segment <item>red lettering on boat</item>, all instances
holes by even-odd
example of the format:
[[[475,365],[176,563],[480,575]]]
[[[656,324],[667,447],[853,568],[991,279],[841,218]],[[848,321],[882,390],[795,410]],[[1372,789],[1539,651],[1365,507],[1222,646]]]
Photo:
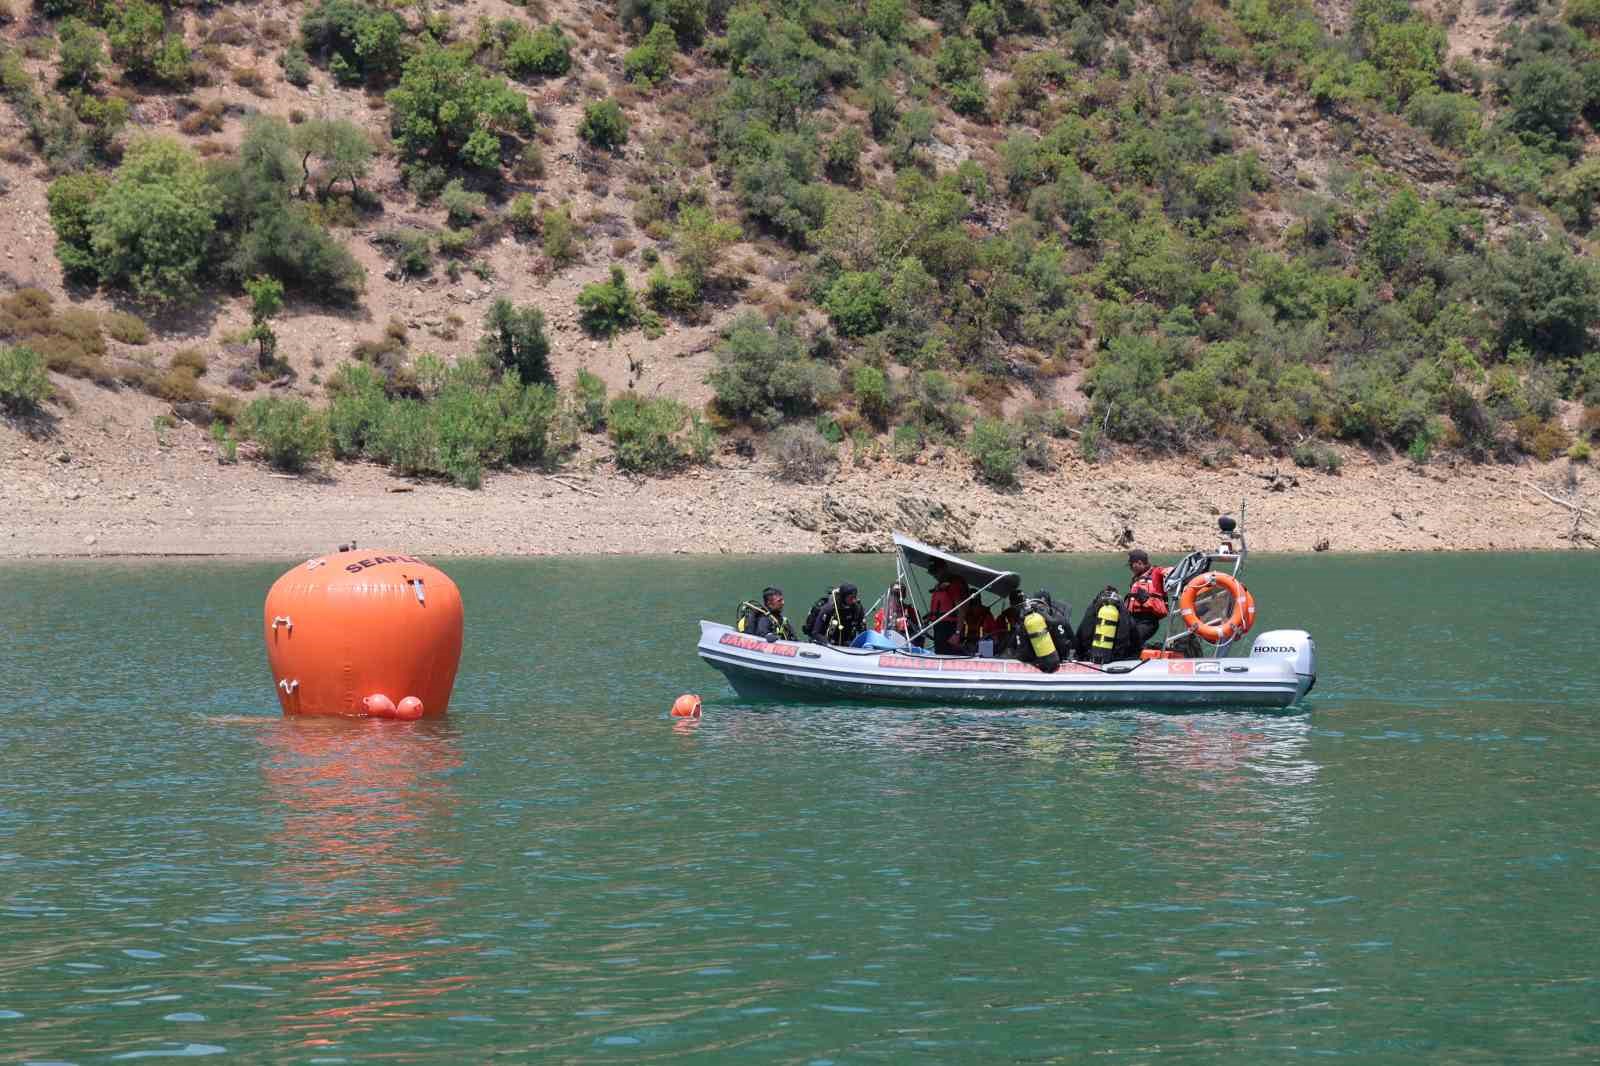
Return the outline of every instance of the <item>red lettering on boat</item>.
[[[785,657],[796,657],[798,650],[796,645],[766,642],[756,638],[733,633],[725,633],[720,640],[721,644],[733,646],[745,650]]]

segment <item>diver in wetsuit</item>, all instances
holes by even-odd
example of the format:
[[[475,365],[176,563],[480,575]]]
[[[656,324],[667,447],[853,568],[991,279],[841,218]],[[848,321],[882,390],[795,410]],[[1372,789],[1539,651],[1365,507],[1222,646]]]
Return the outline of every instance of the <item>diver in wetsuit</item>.
[[[856,585],[845,583],[833,589],[816,604],[808,617],[807,635],[814,643],[847,646],[865,629],[865,611],[859,600]]]
[[[784,595],[780,588],[769,586],[763,590],[761,604],[750,601],[742,602],[737,627],[742,633],[770,641],[795,639],[793,628],[789,620],[783,615]]]

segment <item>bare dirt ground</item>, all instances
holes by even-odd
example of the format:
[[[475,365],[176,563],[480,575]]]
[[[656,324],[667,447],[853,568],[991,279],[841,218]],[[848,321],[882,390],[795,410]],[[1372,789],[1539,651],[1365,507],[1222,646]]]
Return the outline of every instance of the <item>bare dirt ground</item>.
[[[492,472],[478,491],[400,478],[372,465],[331,465],[301,478],[279,475],[248,459],[222,465],[211,440],[198,426],[154,429],[154,417],[170,409],[155,399],[58,378],[78,405],[70,418],[42,427],[0,421],[0,558],[135,555],[310,556],[346,541],[438,555],[747,553],[885,550],[891,528],[964,551],[1112,551],[1132,542],[1158,552],[1178,552],[1211,542],[1215,515],[1246,507],[1252,547],[1272,551],[1334,551],[1559,549],[1569,547],[1570,514],[1533,489],[1559,491],[1568,463],[1481,466],[1384,462],[1352,449],[1339,475],[1247,458],[1234,468],[1210,469],[1184,461],[1111,457],[1091,466],[1058,441],[1057,470],[1025,473],[1021,488],[1002,492],[975,480],[965,455],[935,452],[917,466],[880,458],[858,466],[847,459],[828,483],[805,486],[781,483],[768,460],[722,453],[711,467],[665,479],[639,479],[616,473],[599,441],[589,440],[558,472]]]

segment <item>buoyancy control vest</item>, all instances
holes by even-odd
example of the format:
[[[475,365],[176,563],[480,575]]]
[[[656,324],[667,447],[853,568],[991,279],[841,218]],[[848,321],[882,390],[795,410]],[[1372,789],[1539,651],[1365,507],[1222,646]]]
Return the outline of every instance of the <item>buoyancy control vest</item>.
[[[806,637],[817,643],[847,645],[865,628],[865,612],[859,600],[853,605],[846,602],[841,598],[840,588],[834,588],[815,602],[806,616],[804,627]]]
[[[740,604],[740,610],[736,625],[738,631],[771,640],[794,640],[794,634],[788,618],[767,609],[754,601],[745,601]]]

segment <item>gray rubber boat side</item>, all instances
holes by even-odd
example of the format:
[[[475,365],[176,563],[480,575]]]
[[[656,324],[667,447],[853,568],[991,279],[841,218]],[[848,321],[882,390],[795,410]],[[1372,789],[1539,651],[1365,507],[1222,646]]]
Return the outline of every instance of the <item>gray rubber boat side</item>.
[[[1263,634],[1248,657],[1146,661],[1109,664],[1106,669],[1083,663],[1065,663],[1053,675],[1014,660],[914,655],[905,652],[839,648],[790,641],[768,642],[742,634],[723,624],[702,620],[698,655],[725,676],[740,695],[749,698],[806,696],[897,702],[1106,706],[1158,705],[1192,707],[1289,707],[1302,697],[1315,681],[1314,646],[1300,630]]]

